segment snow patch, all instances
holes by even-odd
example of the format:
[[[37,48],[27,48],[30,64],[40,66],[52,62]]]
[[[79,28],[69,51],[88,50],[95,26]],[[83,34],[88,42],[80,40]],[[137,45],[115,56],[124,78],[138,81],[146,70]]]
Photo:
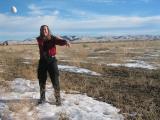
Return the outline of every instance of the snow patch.
[[[31,62],[25,61],[21,63],[27,64],[31,64]]]
[[[92,75],[100,76],[101,74],[95,72],[87,69],[77,67],[73,66],[63,65],[58,65],[59,70],[64,71],[76,73],[81,73],[85,74]]]
[[[54,103],[55,99],[53,97],[53,88],[49,85],[47,83],[46,90],[46,97],[48,102],[45,103],[40,105],[36,105],[31,107],[26,110],[24,110],[23,115],[22,114],[22,112],[15,112],[17,113],[10,111],[7,113],[7,115],[9,119],[17,118],[17,119],[22,117],[20,116],[24,116],[24,118],[29,118],[41,120],[49,119],[56,120],[61,118],[65,118],[71,120],[122,120],[124,119],[122,115],[120,114],[119,113],[119,109],[116,108],[109,104],[95,100],[93,98],[86,96],[88,95],[76,94],[67,94],[66,95],[64,91],[61,91],[62,104],[63,105],[58,107],[54,104],[50,104],[50,102]],[[19,78],[18,78],[13,81],[10,83],[12,90],[11,92],[7,92],[6,91],[5,96],[0,96],[0,119],[4,119],[4,111],[8,110],[9,106],[10,107],[7,103],[8,100],[14,103],[16,99],[20,101],[25,99],[25,101],[33,102],[33,101],[38,99],[39,97],[39,90],[38,81],[32,81]],[[52,101],[51,100],[51,98],[53,98]],[[28,107],[30,106],[26,106],[24,107]],[[37,116],[36,117],[36,118],[33,117]],[[23,109],[24,105],[22,108]]]
[[[143,61],[137,60],[129,60],[127,61],[131,63],[120,64],[116,63],[106,64],[109,66],[113,66],[117,67],[118,66],[123,66],[128,67],[139,68],[152,69],[157,69],[157,68]]]

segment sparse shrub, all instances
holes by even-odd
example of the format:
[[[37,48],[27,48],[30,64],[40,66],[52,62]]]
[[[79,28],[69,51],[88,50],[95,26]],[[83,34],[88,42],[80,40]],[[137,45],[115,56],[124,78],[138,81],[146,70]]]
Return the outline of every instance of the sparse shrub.
[[[84,49],[85,48],[89,46],[87,44],[83,44]]]
[[[69,117],[66,112],[61,112],[60,111],[58,120],[69,120]]]

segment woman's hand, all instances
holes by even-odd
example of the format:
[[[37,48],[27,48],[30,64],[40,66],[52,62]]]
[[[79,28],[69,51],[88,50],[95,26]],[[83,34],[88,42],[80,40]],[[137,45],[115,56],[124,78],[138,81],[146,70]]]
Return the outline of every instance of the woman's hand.
[[[66,44],[67,47],[71,47],[71,45],[69,41],[67,41]]]

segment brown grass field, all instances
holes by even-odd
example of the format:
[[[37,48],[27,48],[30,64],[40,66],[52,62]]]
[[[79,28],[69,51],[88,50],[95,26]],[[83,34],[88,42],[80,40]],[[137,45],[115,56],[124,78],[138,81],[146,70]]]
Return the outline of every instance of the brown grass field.
[[[100,101],[103,101],[111,104],[120,109],[126,120],[158,120],[160,117],[160,41],[115,41],[117,42],[94,43],[74,43],[71,48],[67,48],[63,46],[57,46],[57,54],[58,64],[69,65],[73,65],[79,67],[85,68],[102,74],[102,76],[94,76],[60,71],[60,77],[61,89],[67,91],[74,90],[79,91],[82,93],[87,93],[87,95],[92,97]],[[8,46],[0,46],[0,86],[3,86],[4,89],[9,89],[7,85],[4,81],[11,81],[18,77],[33,80],[37,80],[37,73],[36,73],[39,56],[38,45],[10,45]],[[158,68],[154,70],[139,68],[130,68],[121,66],[117,67],[109,66],[106,64],[117,63],[122,64],[129,60],[134,60],[139,60],[144,61],[148,63],[157,67]],[[15,108],[11,108],[16,112]]]

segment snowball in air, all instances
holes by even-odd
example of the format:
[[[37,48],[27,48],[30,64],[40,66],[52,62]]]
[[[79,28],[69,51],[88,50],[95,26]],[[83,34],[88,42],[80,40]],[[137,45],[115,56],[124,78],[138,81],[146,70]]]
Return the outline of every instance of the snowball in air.
[[[12,5],[11,10],[13,13],[17,13],[17,9],[14,5],[13,7]]]

